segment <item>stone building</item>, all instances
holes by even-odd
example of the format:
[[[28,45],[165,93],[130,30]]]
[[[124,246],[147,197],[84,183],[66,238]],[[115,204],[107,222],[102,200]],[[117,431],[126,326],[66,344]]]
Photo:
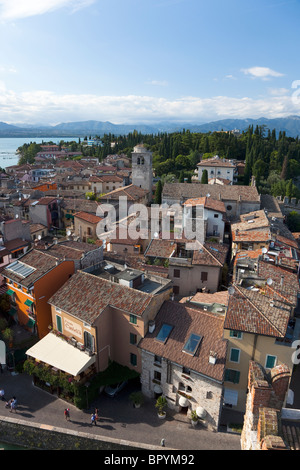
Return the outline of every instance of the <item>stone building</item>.
[[[227,343],[223,338],[223,327],[224,317],[214,313],[190,307],[184,304],[172,301],[166,301],[161,308],[155,318],[154,324],[150,325],[148,332],[139,344],[142,355],[142,367],[141,380],[143,393],[150,398],[155,398],[163,394],[167,399],[170,408],[187,415],[195,410],[205,426],[214,430],[218,429],[220,414],[222,407],[223,383]]]
[[[241,446],[242,450],[300,450],[300,411],[291,409],[284,408],[290,377],[290,371],[288,367],[284,365],[274,367],[268,375],[261,365],[251,360],[249,365],[248,386],[248,390],[246,410],[241,438]]]

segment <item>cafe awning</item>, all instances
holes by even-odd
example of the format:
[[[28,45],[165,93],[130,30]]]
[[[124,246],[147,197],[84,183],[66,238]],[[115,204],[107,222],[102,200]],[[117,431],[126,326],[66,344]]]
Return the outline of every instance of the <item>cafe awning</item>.
[[[26,355],[74,376],[78,375],[94,363],[96,359],[95,355],[91,356],[68,343],[68,342],[52,333],[48,333],[48,334],[28,350],[26,351]]]

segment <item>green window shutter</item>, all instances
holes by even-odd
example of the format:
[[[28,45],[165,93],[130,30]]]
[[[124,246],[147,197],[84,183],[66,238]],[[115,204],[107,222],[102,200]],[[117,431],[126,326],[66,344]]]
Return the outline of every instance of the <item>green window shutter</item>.
[[[28,298],[25,302],[25,305],[30,307],[33,303],[34,302],[29,299]]]
[[[137,364],[137,356],[135,354],[131,353],[130,354],[130,364],[134,366],[138,365]]]
[[[276,363],[276,356],[273,356],[267,355],[266,366],[266,368],[270,368],[270,369],[274,367]]]
[[[232,348],[230,354],[230,361],[235,362],[239,362],[240,352],[240,350],[238,349]]]
[[[239,371],[235,371],[235,376],[233,382],[237,384],[239,383],[240,377],[240,373]]]
[[[62,318],[60,316],[56,315],[56,319],[57,327],[58,331],[62,333]]]
[[[130,314],[130,321],[129,319],[130,323],[137,324],[137,317],[134,315]]]
[[[10,289],[5,293],[9,295],[10,295],[10,296],[14,294],[14,291],[11,289]]]
[[[233,383],[238,384],[240,379],[240,372],[236,370],[228,369],[225,370],[225,375],[224,380]]]
[[[137,336],[135,334],[131,333],[130,334],[130,344],[135,345],[137,341]]]

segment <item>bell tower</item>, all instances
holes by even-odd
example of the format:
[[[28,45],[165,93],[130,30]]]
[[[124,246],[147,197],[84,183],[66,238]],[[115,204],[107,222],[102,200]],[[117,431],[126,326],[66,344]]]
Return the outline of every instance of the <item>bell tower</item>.
[[[143,144],[138,144],[134,149],[132,153],[132,184],[142,188],[149,191],[149,200],[153,199],[152,198],[153,175],[152,162],[152,152],[146,149]]]

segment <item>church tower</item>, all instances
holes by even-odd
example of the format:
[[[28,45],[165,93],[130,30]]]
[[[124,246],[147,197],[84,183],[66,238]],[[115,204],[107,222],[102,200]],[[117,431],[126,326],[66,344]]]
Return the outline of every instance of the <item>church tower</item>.
[[[152,160],[152,152],[146,149],[143,144],[139,144],[134,147],[134,151],[132,153],[132,184],[142,188],[149,191],[149,200],[153,199],[152,198],[153,177]]]

